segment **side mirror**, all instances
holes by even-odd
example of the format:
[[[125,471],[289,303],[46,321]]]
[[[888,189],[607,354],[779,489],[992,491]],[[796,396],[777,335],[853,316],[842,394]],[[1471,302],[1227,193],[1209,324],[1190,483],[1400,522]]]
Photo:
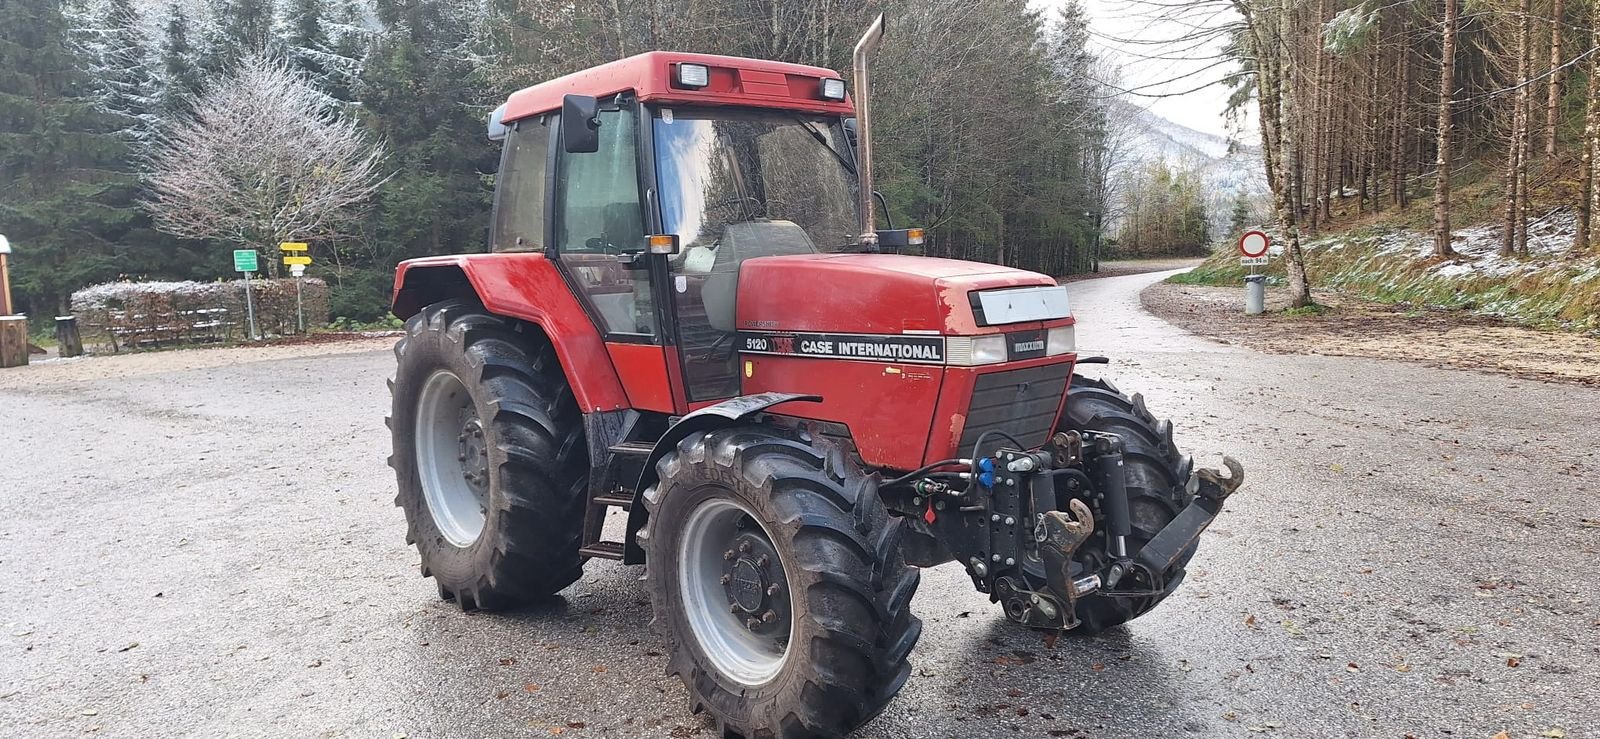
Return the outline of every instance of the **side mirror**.
[[[599,148],[599,135],[598,102],[596,98],[591,96],[568,94],[563,99],[561,118],[561,134],[565,151],[569,153],[590,153],[597,152]]]
[[[846,138],[853,151],[858,145],[858,126],[856,117],[850,117],[843,120],[843,126]]]

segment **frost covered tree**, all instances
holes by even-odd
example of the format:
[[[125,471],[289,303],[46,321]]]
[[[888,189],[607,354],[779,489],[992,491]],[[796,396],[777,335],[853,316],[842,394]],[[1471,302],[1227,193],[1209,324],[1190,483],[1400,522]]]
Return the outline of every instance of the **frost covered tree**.
[[[153,137],[159,117],[151,70],[152,54],[146,43],[140,11],[131,0],[108,0],[98,6],[85,9],[70,17],[75,49],[88,79],[95,89],[98,107],[114,121],[119,134],[127,141],[137,156]]]
[[[159,53],[159,90],[156,95],[155,109],[165,118],[176,118],[187,114],[202,88],[202,72],[198,53],[191,38],[191,22],[177,3],[167,5],[165,22]]]
[[[334,103],[281,61],[255,55],[241,61],[235,74],[217,81],[196,103],[192,119],[174,123],[152,152],[149,184],[152,194],[145,204],[159,229],[179,237],[216,240],[246,248],[265,248],[287,240],[306,241],[341,236],[354,228],[363,206],[383,182],[384,149],[355,120],[342,115]]]

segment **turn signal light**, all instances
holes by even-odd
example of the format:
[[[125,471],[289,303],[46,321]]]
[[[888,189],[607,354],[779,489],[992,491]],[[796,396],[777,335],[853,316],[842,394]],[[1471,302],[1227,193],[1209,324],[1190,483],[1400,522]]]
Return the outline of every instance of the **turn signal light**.
[[[916,246],[924,244],[924,229],[918,228],[911,228],[907,230],[907,241],[908,245]]]
[[[670,255],[676,255],[679,251],[679,237],[675,234],[662,234],[648,236],[648,246],[649,252],[653,254]]]

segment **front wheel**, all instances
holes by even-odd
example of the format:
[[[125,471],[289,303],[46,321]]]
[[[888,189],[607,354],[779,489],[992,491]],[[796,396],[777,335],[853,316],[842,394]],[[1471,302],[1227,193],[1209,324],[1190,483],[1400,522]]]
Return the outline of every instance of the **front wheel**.
[[[1173,440],[1171,422],[1154,418],[1139,395],[1128,397],[1107,381],[1074,375],[1069,388],[1066,408],[1057,426],[1060,431],[1115,433],[1122,441],[1131,526],[1126,549],[1131,558],[1190,503],[1194,496],[1186,489],[1193,462],[1179,452]],[[1094,632],[1125,623],[1151,610],[1169,595],[1184,573],[1184,567],[1197,550],[1192,546],[1181,554],[1166,573],[1136,572],[1120,581],[1115,589],[1100,590],[1077,601],[1077,615],[1084,631]],[[1084,502],[1096,512],[1097,531],[1074,555],[1084,572],[1101,572],[1111,562],[1106,550],[1106,517],[1094,499],[1085,497]],[[1059,484],[1057,494],[1062,501],[1083,494]]]
[[[921,633],[921,623],[908,610],[920,573],[905,564],[900,553],[901,522],[888,516],[872,481],[837,453],[830,454],[766,428],[748,426],[693,433],[658,462],[660,482],[645,492],[650,524],[640,537],[648,555],[648,579],[657,626],[669,640],[669,671],[684,680],[694,712],[710,711],[722,735],[783,739],[844,736],[880,712],[909,676],[908,655]]]

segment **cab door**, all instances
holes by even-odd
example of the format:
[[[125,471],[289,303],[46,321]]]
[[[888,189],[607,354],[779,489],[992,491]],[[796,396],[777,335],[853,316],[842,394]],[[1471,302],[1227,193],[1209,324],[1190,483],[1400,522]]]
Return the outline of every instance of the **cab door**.
[[[637,105],[616,105],[600,111],[599,149],[591,153],[571,153],[561,146],[557,113],[548,116],[554,153],[549,241],[558,265],[581,298],[605,340],[607,352],[634,409],[671,413],[681,411],[668,374],[667,350],[661,328],[663,321],[651,265],[658,260],[649,258],[645,246],[647,215],[640,182]]]

